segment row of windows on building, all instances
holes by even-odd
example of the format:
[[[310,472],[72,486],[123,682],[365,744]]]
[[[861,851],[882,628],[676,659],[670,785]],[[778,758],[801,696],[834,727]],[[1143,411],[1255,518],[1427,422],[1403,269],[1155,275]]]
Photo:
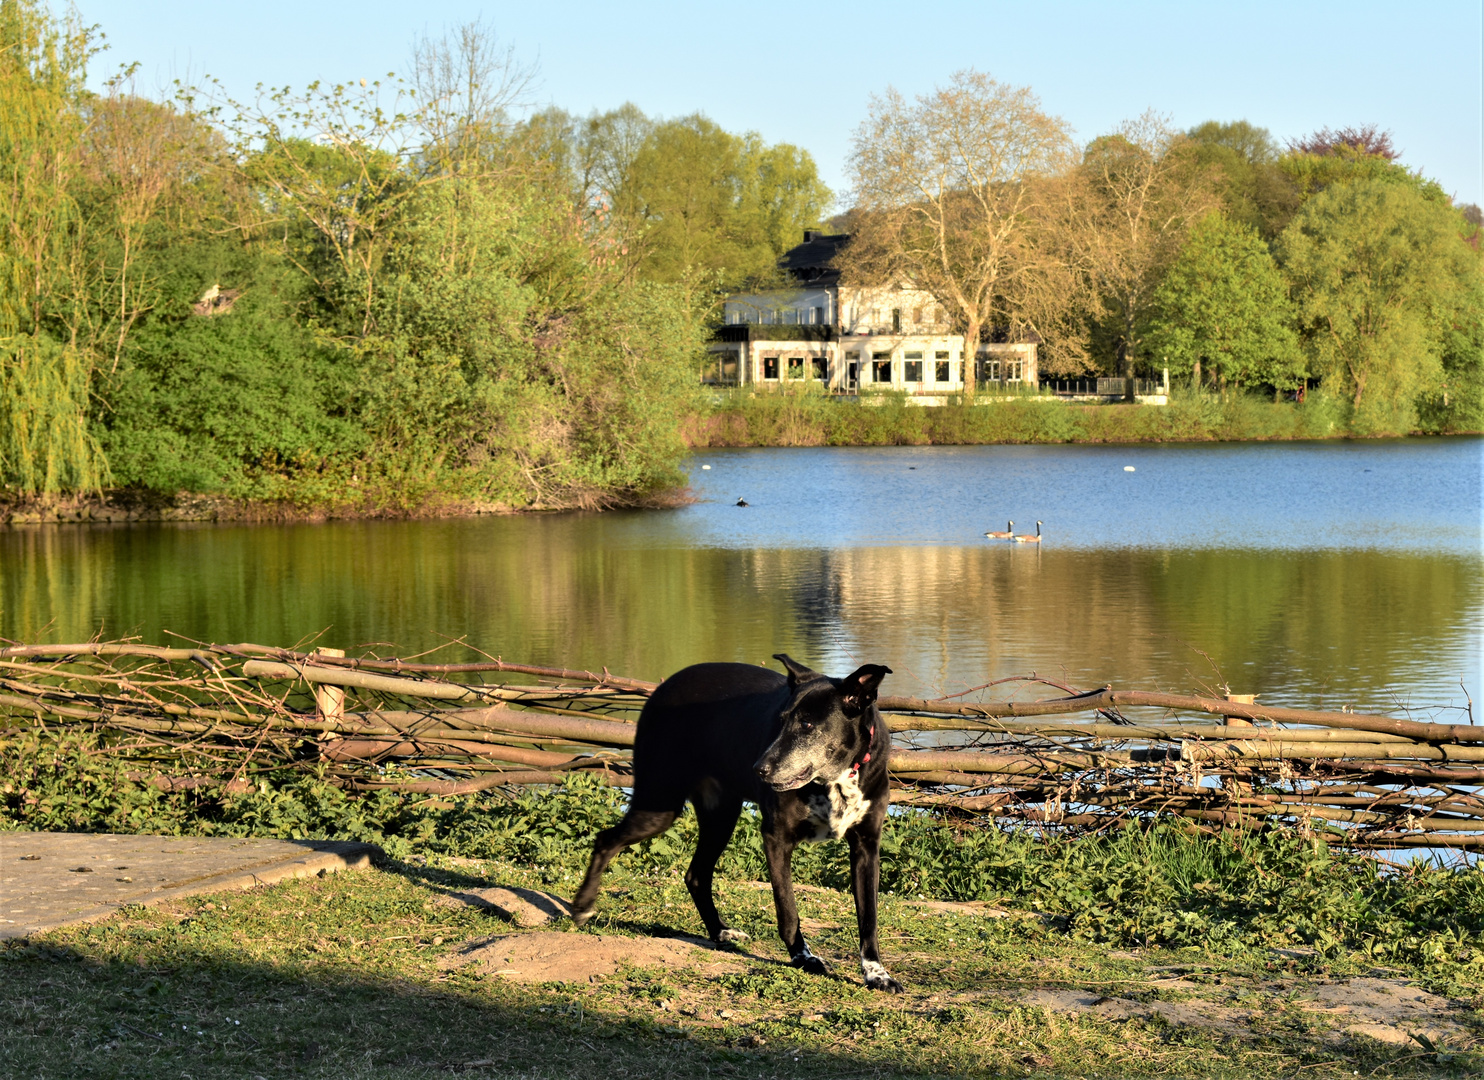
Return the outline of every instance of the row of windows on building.
[[[905,352],[902,361],[902,383],[925,383],[924,373],[931,373],[933,383],[963,382],[963,362],[946,351],[935,352],[933,361],[926,361],[922,352]],[[830,381],[830,364],[828,358],[764,356],[762,360],[764,381],[780,381],[780,371],[786,380],[807,380]],[[869,370],[872,382],[888,384],[894,382],[893,369],[896,362],[889,352],[872,353]],[[1024,360],[1003,361],[1003,378],[1009,381],[1022,381],[1024,372]],[[861,352],[846,350],[847,380],[853,382],[860,378]],[[1002,361],[985,359],[981,364],[981,377],[997,382],[1002,376]]]
[[[754,324],[759,325],[818,325],[828,322],[827,308],[823,306],[787,307],[770,309],[734,307],[726,312],[725,320],[728,325]],[[904,325],[903,309],[897,308],[887,309],[873,308],[856,312],[864,325],[885,329],[889,324],[893,333],[901,333]],[[942,308],[918,306],[911,311],[911,326],[938,326],[945,322]]]
[[[757,325],[821,325],[827,323],[826,308],[821,306],[803,308],[787,308],[745,311],[741,310],[731,310],[726,313],[725,320],[728,325],[752,324]]]

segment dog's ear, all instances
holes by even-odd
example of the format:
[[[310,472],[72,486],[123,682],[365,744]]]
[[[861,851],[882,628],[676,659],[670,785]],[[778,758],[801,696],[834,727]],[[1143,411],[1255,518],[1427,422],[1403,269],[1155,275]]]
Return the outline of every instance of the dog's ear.
[[[882,665],[868,664],[861,667],[841,681],[843,701],[847,709],[853,712],[862,712],[875,702],[879,685],[885,675],[893,673],[891,668]]]
[[[820,677],[818,672],[796,661],[785,653],[774,654],[774,658],[780,661],[788,673],[789,687],[794,687],[797,683]]]

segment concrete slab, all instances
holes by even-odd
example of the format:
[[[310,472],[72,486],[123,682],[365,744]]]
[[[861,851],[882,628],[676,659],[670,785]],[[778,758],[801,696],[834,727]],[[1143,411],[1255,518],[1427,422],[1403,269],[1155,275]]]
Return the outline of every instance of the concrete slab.
[[[28,832],[0,832],[0,939],[24,937],[55,928],[102,919],[128,904],[152,904],[190,895],[247,888],[292,878],[366,867],[381,851],[372,844],[334,841],[172,837],[163,836]]]

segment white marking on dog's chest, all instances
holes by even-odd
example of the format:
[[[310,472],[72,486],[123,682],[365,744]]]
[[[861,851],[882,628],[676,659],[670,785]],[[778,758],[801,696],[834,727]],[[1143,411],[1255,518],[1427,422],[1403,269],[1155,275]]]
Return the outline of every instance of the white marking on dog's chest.
[[[832,782],[816,782],[807,796],[807,805],[809,810],[808,823],[814,827],[813,835],[804,837],[806,843],[841,837],[851,828],[863,820],[870,812],[870,803],[860,788],[858,771],[851,769],[843,773]]]

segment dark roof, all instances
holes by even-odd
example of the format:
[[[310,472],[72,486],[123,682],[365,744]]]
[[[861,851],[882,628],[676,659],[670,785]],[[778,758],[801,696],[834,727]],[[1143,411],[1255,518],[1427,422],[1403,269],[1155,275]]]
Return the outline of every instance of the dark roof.
[[[838,284],[840,273],[829,264],[850,240],[850,234],[826,234],[812,230],[805,230],[804,242],[785,252],[779,263],[780,268],[794,277],[799,283],[814,286],[830,286]]]

